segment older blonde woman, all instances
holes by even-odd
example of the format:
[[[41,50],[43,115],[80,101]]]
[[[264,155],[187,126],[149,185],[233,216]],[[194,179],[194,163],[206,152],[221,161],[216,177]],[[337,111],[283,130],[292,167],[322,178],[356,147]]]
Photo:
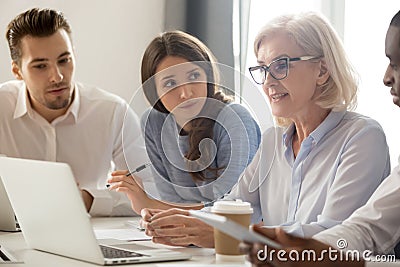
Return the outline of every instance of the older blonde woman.
[[[274,239],[284,247],[284,251],[290,252],[294,255],[306,255],[305,251],[313,251],[319,260],[313,262],[311,258],[306,258],[302,261],[296,261],[292,258],[271,256],[264,259],[256,255],[266,247],[262,244],[241,244],[242,251],[248,253],[248,260],[255,266],[295,266],[299,267],[306,266],[335,266],[346,267],[367,266],[372,254],[378,254],[375,260],[391,261],[393,255],[386,255],[392,253],[393,249],[400,240],[399,222],[400,218],[400,164],[391,172],[391,174],[377,189],[365,205],[360,208],[341,224],[315,235],[314,239],[289,236],[280,229],[266,229],[255,226],[254,230]],[[385,52],[389,62],[383,80],[384,84],[390,88],[390,93],[393,97],[393,103],[400,107],[400,71],[398,67],[400,63],[400,11],[398,11],[391,20],[385,39]],[[346,249],[347,253],[342,253],[342,249]],[[334,249],[330,248],[327,244],[331,245]],[[318,241],[327,242],[325,244]],[[333,253],[324,253],[328,251]]]
[[[383,130],[377,122],[369,118],[350,111],[356,104],[357,85],[354,73],[347,59],[339,38],[328,22],[314,12],[296,15],[278,17],[266,25],[255,38],[254,47],[258,65],[249,69],[254,81],[261,85],[270,102],[273,115],[277,118],[279,126],[271,129],[264,133],[261,147],[228,197],[251,202],[254,209],[253,223],[262,222],[267,226],[284,226],[288,231],[301,236],[310,236],[340,223],[359,207],[365,204],[370,196],[390,171],[388,148]],[[185,210],[172,210],[161,212],[150,210],[143,210],[143,217],[147,224],[147,233],[153,236],[155,242],[173,245],[184,245],[193,244],[206,247],[213,247],[213,240],[210,228],[187,214]]]

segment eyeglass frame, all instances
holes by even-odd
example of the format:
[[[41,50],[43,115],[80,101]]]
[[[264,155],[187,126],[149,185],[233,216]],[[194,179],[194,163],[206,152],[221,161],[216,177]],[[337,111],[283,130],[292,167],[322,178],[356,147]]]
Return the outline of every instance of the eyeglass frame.
[[[261,85],[265,83],[267,72],[276,80],[282,80],[286,78],[288,76],[289,72],[289,63],[292,62],[300,61],[304,61],[321,58],[323,56],[303,56],[299,57],[295,57],[293,58],[285,57],[281,57],[272,61],[269,65],[262,65],[258,66],[250,67],[248,69],[251,75],[251,76],[255,83]],[[286,59],[286,61],[287,67],[285,76],[281,78],[276,78],[270,71],[270,66],[276,62],[282,60],[282,59]],[[264,78],[262,82],[258,83],[254,77],[252,71],[258,70],[261,69],[264,71]]]

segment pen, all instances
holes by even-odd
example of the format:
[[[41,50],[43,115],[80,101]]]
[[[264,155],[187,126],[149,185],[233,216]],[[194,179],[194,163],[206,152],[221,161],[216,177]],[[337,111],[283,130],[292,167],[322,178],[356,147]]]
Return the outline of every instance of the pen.
[[[126,173],[126,177],[128,177],[137,172],[139,172],[144,169],[152,165],[152,163],[147,163],[145,164],[144,164],[138,167],[132,171],[127,174]]]
[[[125,176],[128,177],[135,173],[139,172],[148,167],[152,165],[152,163],[146,163],[138,167],[132,171],[126,174]],[[106,184],[107,189],[109,186],[110,188],[110,184]]]

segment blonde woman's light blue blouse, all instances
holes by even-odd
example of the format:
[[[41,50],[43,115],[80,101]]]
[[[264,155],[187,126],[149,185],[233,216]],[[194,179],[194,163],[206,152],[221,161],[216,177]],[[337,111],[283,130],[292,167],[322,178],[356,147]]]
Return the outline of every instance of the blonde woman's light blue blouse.
[[[377,187],[390,173],[389,151],[384,133],[381,127],[375,120],[359,114],[345,111],[336,113],[332,111],[322,123],[302,142],[300,150],[296,158],[293,153],[292,142],[295,129],[294,124],[285,129],[277,127],[271,128],[264,133],[260,148],[251,163],[246,169],[238,182],[227,197],[251,202],[254,209],[252,221],[256,223],[262,221],[267,226],[283,226],[287,231],[300,236],[310,236],[339,224],[353,213],[356,209],[365,204]]]

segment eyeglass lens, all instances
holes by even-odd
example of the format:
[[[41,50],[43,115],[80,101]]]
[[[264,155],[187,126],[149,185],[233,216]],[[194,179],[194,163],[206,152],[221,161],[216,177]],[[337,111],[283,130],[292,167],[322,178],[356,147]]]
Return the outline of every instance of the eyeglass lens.
[[[282,58],[270,64],[269,69],[269,71],[274,78],[278,80],[285,78],[287,74],[288,66],[288,62],[287,58]],[[266,77],[266,72],[265,75]]]
[[[283,79],[287,76],[288,66],[288,59],[286,58],[282,58],[273,62],[268,66],[266,66],[260,67],[252,71],[251,71],[253,78],[257,84],[262,84],[265,82],[266,76],[266,72],[270,73],[274,79],[279,80]]]

